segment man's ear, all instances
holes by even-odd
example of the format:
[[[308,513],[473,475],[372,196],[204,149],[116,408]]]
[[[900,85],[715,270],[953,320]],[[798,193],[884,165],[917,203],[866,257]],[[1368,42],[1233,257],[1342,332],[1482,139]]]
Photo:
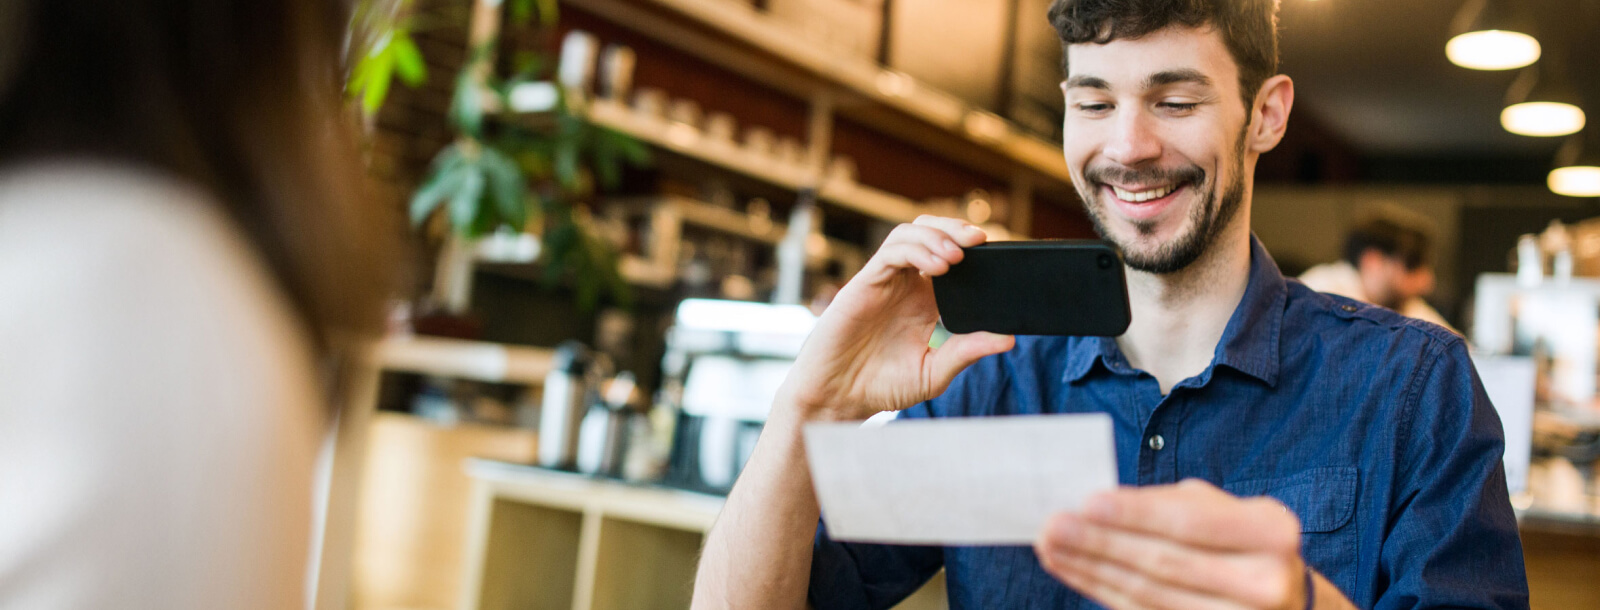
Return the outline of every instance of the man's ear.
[[[1276,147],[1283,138],[1294,100],[1294,88],[1292,80],[1286,75],[1280,74],[1265,80],[1256,96],[1249,138],[1249,150],[1258,154],[1267,152]]]

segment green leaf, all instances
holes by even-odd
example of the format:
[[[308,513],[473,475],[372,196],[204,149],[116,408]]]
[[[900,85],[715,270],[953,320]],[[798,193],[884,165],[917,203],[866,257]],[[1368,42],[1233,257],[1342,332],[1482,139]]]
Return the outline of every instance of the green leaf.
[[[521,172],[513,161],[503,153],[493,148],[485,147],[482,152],[480,162],[488,179],[489,192],[494,200],[495,207],[504,223],[515,229],[520,230],[525,226],[527,219],[527,210],[524,184]]]
[[[619,256],[618,251],[608,243],[601,242],[601,257],[599,267],[604,281],[608,290],[617,304],[625,309],[631,309],[633,304],[632,287],[620,273]]]
[[[576,305],[579,311],[585,313],[594,311],[598,304],[602,284],[599,278],[594,277],[593,273],[577,273],[574,282],[576,293]]]
[[[580,312],[589,312],[594,310],[598,304],[603,284],[598,272],[594,248],[596,239],[586,231],[582,232],[575,255],[578,259],[573,274],[573,283],[576,294],[576,304]]]
[[[385,44],[385,50],[379,55],[369,55],[361,61],[367,65],[362,80],[362,109],[369,116],[375,114],[386,98],[391,82],[391,78],[394,68],[394,57]]]
[[[608,140],[610,140],[628,162],[636,167],[648,165],[651,161],[650,149],[645,144],[634,138],[622,133],[607,129],[603,130]]]
[[[480,196],[477,206],[478,213],[467,234],[472,237],[480,237],[490,234],[502,223],[495,211],[494,207],[490,201],[491,196],[485,191]]]
[[[365,55],[357,60],[346,85],[346,95],[348,99],[353,99],[360,96],[364,90],[365,84],[369,80],[371,69],[371,63]]]
[[[396,30],[391,44],[394,68],[402,81],[411,87],[416,87],[424,83],[427,77],[426,64],[418,47],[408,31],[402,30]]]
[[[532,0],[512,0],[510,8],[510,12],[513,22],[519,25],[524,24],[532,16],[533,8],[533,4]]]
[[[620,163],[618,159],[618,152],[610,139],[602,136],[594,139],[591,154],[593,165],[593,171],[600,184],[607,189],[614,189],[620,181]]]
[[[558,7],[557,0],[513,0],[511,7],[511,15],[514,22],[519,25],[525,24],[537,9],[539,23],[547,27],[554,26],[558,18]]]
[[[429,173],[410,201],[410,214],[412,222],[419,225],[444,201],[460,188],[465,176],[461,170],[464,162],[461,152],[456,146],[452,145],[440,152],[435,159]]]
[[[579,182],[579,151],[578,142],[572,139],[557,140],[552,160],[553,171],[559,184],[566,190],[575,190]]]
[[[548,62],[546,56],[542,53],[527,51],[519,51],[514,55],[515,79],[521,81],[527,81],[538,80],[540,75],[545,71]]]
[[[449,211],[451,223],[458,233],[469,236],[473,233],[474,222],[480,211],[485,182],[482,168],[475,163],[463,167],[464,177],[462,182],[451,198]]]
[[[541,197],[537,192],[525,190],[525,199],[523,209],[527,212],[528,216],[525,220],[524,227],[531,223],[537,226],[541,226],[545,215],[543,211],[544,203]]]
[[[449,118],[458,131],[476,138],[481,132],[483,113],[483,101],[482,94],[477,85],[470,76],[470,69],[464,68],[461,76],[458,80],[449,112]]]
[[[557,283],[567,270],[573,248],[578,238],[576,225],[569,220],[553,225],[545,234],[544,276],[542,280],[546,287],[552,287]]]
[[[538,8],[540,22],[547,27],[554,27],[559,18],[559,9],[558,0],[533,0]]]

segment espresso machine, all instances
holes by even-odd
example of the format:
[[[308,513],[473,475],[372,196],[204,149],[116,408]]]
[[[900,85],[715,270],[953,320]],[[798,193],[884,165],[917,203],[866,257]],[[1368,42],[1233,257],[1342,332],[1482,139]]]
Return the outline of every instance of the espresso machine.
[[[726,494],[748,459],[778,391],[807,335],[815,324],[815,318],[805,306],[689,298],[679,305],[666,339],[660,400],[677,406],[677,420],[665,484],[698,491]]]

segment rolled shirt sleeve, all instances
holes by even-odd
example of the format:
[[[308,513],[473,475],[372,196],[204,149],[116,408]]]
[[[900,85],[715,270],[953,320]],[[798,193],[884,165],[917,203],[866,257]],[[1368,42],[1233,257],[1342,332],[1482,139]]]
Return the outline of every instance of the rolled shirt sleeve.
[[[942,547],[847,543],[829,539],[825,523],[820,523],[815,536],[808,599],[814,608],[854,610],[891,608],[923,586],[943,566]]]

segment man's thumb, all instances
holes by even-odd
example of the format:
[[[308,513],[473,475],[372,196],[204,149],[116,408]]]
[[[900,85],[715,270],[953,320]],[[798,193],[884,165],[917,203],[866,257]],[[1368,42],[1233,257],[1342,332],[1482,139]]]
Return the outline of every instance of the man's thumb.
[[[956,375],[983,357],[1008,351],[1015,346],[1015,336],[984,332],[978,332],[952,336],[932,353],[930,365],[931,394],[935,396],[943,392]]]

